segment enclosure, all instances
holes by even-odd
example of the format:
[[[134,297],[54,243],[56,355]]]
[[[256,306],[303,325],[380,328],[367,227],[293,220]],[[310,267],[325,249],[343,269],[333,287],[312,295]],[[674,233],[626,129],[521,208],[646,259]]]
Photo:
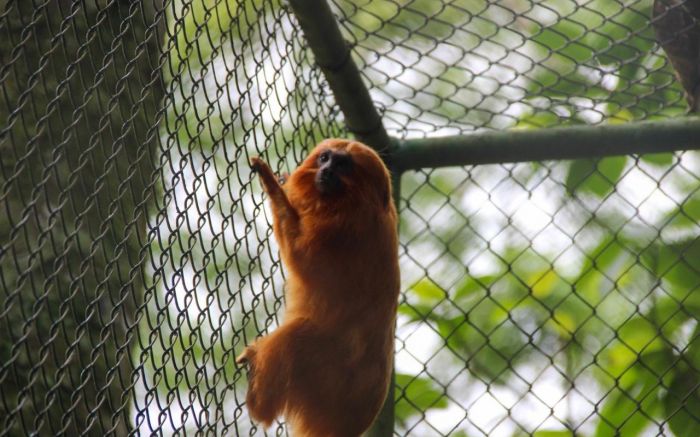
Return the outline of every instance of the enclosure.
[[[284,278],[265,197],[247,161],[262,155],[278,172],[292,171],[314,144],[327,137],[355,137],[380,150],[392,172],[398,209],[402,287],[396,333],[394,390],[371,435],[464,436],[700,436],[700,165],[700,120],[687,112],[694,95],[683,86],[700,82],[700,8],[695,0],[329,0],[154,0],[0,0],[0,414],[0,435],[288,435],[283,422],[265,431],[249,420],[245,404],[247,373],[233,361],[249,341],[276,328],[283,301]]]

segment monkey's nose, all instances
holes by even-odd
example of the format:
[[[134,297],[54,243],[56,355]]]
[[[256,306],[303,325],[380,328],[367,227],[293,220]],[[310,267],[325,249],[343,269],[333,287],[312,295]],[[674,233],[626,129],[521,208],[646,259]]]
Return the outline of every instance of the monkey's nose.
[[[341,181],[339,177],[332,167],[326,167],[321,169],[317,173],[315,182],[317,187],[321,193],[327,194],[331,194],[337,192],[341,187]]]
[[[325,181],[335,177],[335,174],[334,169],[332,166],[328,166],[320,169],[320,178]]]

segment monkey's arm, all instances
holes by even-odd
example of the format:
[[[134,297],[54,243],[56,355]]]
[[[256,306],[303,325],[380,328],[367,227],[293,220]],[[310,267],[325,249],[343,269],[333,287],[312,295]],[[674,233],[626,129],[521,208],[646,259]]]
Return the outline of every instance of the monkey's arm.
[[[264,190],[269,196],[273,214],[277,240],[281,247],[286,247],[290,245],[290,239],[299,234],[300,222],[298,213],[291,204],[280,184],[277,178],[267,164],[259,158],[255,157],[250,159],[251,167],[259,174]]]

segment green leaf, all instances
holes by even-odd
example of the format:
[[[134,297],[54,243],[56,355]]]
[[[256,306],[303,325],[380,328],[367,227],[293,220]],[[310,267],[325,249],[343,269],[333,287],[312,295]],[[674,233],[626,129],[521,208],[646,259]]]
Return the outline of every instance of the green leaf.
[[[483,297],[483,293],[491,287],[499,278],[499,276],[489,275],[481,276],[468,277],[458,286],[453,298],[454,301],[461,307],[466,309],[471,307],[474,301]]]
[[[581,191],[591,193],[601,197],[611,191],[618,181],[625,167],[627,161],[627,157],[609,157],[598,160],[594,159],[583,159],[575,160],[571,162],[565,183],[568,192],[571,194]]]
[[[540,70],[533,79],[529,87],[528,97],[550,97],[553,99],[565,99],[573,96],[582,97],[587,97],[592,99],[608,97],[611,92],[591,81],[590,77],[574,72],[561,71],[553,74],[551,70]],[[572,113],[578,112],[578,108],[571,105],[564,105]],[[572,117],[566,119],[569,124],[578,124],[581,122]]]
[[[575,435],[571,431],[567,430],[537,430],[533,435],[533,437],[572,437]]]
[[[654,272],[657,278],[665,281],[670,285],[671,291],[678,300],[682,301],[686,310],[692,310],[694,314],[700,316],[700,294],[697,290],[700,286],[700,266],[698,262],[700,258],[700,239],[694,237],[671,244],[655,244],[642,252],[642,264]]]
[[[416,283],[410,290],[423,301],[427,303],[432,302],[437,302],[443,300],[446,296],[446,292],[441,288],[434,282],[428,278],[424,278]]]
[[[658,328],[655,326],[644,317],[634,317],[626,322],[618,328],[617,337],[626,344],[625,345],[637,354],[662,349],[664,345],[663,341],[658,337],[659,333]]]
[[[577,324],[572,314],[559,308],[554,311],[554,314],[547,324],[548,327],[556,332],[561,339],[569,339],[577,329]]]
[[[404,426],[410,417],[417,414],[422,414],[431,409],[445,409],[448,405],[448,401],[443,389],[436,387],[435,382],[428,378],[398,373],[396,376],[395,397],[396,401],[395,408],[395,414],[396,420]]]
[[[700,435],[700,377],[697,370],[688,370],[677,373],[664,397],[663,403],[666,416],[668,420],[671,430],[678,436],[696,436]]]
[[[418,299],[412,298],[410,302],[402,303],[398,308],[398,313],[407,317],[409,322],[421,322],[427,319],[438,320],[443,316],[433,310],[435,306],[446,298],[446,292],[434,282],[428,278],[423,278],[412,286],[410,291],[411,295]]]
[[[626,7],[621,9],[619,13],[612,19],[605,20],[602,26],[598,27],[595,32],[591,32],[586,39],[586,43],[592,44],[591,38],[597,39],[598,50],[596,56],[597,61],[602,64],[617,65],[630,62],[624,65],[633,65],[638,69],[642,64],[636,61],[652,48],[654,39],[650,28],[648,25],[649,9],[646,5],[644,8]],[[595,10],[595,6],[588,5]]]
[[[606,235],[600,242],[588,255],[588,257],[584,266],[584,270],[590,269],[594,266],[598,270],[602,272],[609,272],[619,257],[628,254],[623,248],[615,235]]]
[[[684,355],[690,362],[692,366],[696,369],[700,369],[700,324],[696,326],[696,328],[691,336],[691,340],[688,346]]]
[[[612,394],[608,396],[600,413],[601,419],[599,422],[595,435],[597,437],[610,437],[622,435],[630,437],[639,433],[633,434],[622,434],[621,428],[623,423],[629,423],[633,417],[636,423],[641,420],[636,417],[637,404],[620,390],[616,389]],[[639,429],[639,424],[632,428]],[[647,422],[644,419],[642,415],[643,422]]]
[[[664,167],[670,166],[673,162],[674,158],[674,153],[655,153],[653,154],[645,154],[641,156],[641,160],[645,162],[649,163],[653,165]]]
[[[633,373],[633,386],[627,387],[624,391],[616,388],[607,396],[600,412],[601,419],[598,424],[595,435],[597,437],[609,437],[618,436],[633,437],[639,435],[651,423],[648,417],[659,408],[656,393],[660,388],[655,374],[649,372]]]
[[[515,127],[517,129],[534,129],[558,125],[562,119],[554,113],[547,111],[542,111],[523,115],[518,121]],[[530,83],[533,85],[541,85],[539,86],[531,86],[533,94],[539,95],[542,89],[542,83],[536,78]]]
[[[551,294],[557,285],[560,285],[563,281],[554,269],[550,269],[543,272],[541,271],[535,272],[528,277],[526,281],[531,290],[533,296],[539,299],[545,298]]]
[[[433,305],[426,304],[420,303],[414,303],[408,304],[404,303],[398,306],[398,313],[408,318],[407,323],[416,322],[423,322],[429,318],[433,318],[434,314],[436,316],[438,315],[433,312]]]
[[[671,226],[683,228],[693,228],[699,224],[700,224],[700,195],[695,195],[689,199],[677,208],[670,212],[667,217],[668,222],[668,226]]]
[[[594,53],[591,47],[584,45],[579,42],[573,41],[586,34],[587,29],[583,25],[567,20],[560,20],[552,25],[542,29],[540,32],[532,36],[531,40],[549,52],[555,52],[571,62],[579,64],[584,63],[592,58]]]

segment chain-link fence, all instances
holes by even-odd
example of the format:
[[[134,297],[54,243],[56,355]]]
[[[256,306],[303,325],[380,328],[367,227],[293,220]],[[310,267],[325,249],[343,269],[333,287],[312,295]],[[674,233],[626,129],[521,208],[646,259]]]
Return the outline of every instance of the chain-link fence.
[[[330,5],[394,147],[387,155],[400,163],[400,248],[403,288],[397,328],[394,428],[395,435],[510,436],[700,435],[700,155],[692,151],[667,151],[695,147],[673,133],[686,114],[685,88],[697,78],[700,59],[696,2],[581,0],[520,1],[335,0]],[[233,362],[246,343],[275,327],[283,301],[283,276],[264,198],[247,165],[249,156],[262,155],[280,172],[292,170],[312,145],[323,138],[351,135],[324,73],[338,66],[319,66],[287,2],[255,0],[163,0],[152,2],[109,0],[0,0],[0,325],[0,435],[127,434],[287,435],[283,422],[266,431],[249,421],[245,405],[246,373]],[[475,145],[508,128],[508,133],[487,144],[515,144],[499,159],[477,160],[471,154],[444,154],[440,166],[401,151],[430,147],[437,136]],[[581,130],[616,124],[628,134],[620,144],[624,157],[591,144],[575,154],[563,153]],[[531,132],[559,132],[553,147],[527,160]],[[636,149],[634,132],[648,132],[647,120],[669,132],[668,140]],[[677,79],[666,53],[672,54],[676,68],[695,65]],[[690,118],[684,128],[698,132],[699,121]],[[604,129],[597,142],[611,143]]]

